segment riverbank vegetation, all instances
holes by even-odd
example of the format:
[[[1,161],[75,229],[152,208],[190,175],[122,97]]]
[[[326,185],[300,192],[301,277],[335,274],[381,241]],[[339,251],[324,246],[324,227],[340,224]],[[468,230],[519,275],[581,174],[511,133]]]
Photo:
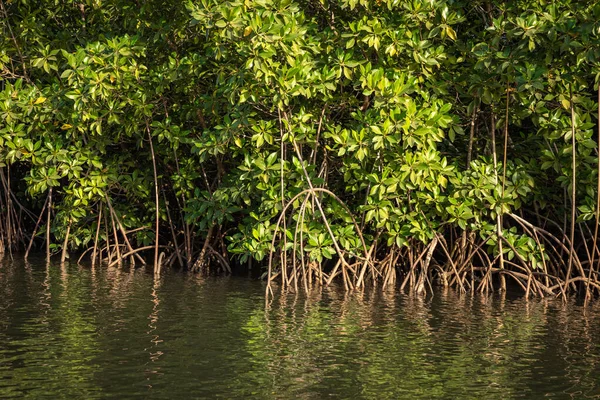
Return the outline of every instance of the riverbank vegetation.
[[[486,1],[251,0],[171,2],[156,0],[134,3],[126,1],[30,2],[0,0],[0,252],[40,250],[63,261],[76,252],[93,263],[147,263],[151,258],[157,274],[162,266],[177,266],[195,271],[261,265],[270,283],[297,290],[337,282],[349,289],[371,284],[392,285],[422,293],[439,284],[469,291],[504,290],[509,279],[528,295],[563,295],[578,291],[589,298],[600,293],[598,234],[598,115],[600,40],[600,6],[591,1],[521,1],[502,4]]]

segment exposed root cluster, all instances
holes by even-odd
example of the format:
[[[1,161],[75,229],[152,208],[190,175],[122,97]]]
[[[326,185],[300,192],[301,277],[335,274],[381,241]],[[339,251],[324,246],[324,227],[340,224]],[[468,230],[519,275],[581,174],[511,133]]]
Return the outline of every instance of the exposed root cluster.
[[[507,278],[523,290],[526,297],[565,296],[569,292],[583,293],[588,300],[600,293],[600,281],[598,277],[596,252],[600,253],[598,246],[589,246],[586,240],[582,241],[582,249],[572,246],[568,236],[560,231],[560,227],[550,221],[545,221],[556,231],[561,232],[559,237],[548,228],[534,225],[521,216],[511,213],[505,215],[526,234],[535,239],[538,248],[547,249],[540,264],[534,266],[520,255],[517,249],[506,238],[501,237],[502,243],[515,254],[510,260],[504,253],[491,257],[485,247],[491,236],[484,240],[476,239],[475,233],[465,231],[458,233],[454,230],[437,234],[426,244],[414,239],[405,246],[387,246],[381,243],[377,235],[368,247],[353,217],[354,227],[363,247],[363,254],[351,254],[341,248],[335,237],[331,237],[336,253],[334,259],[321,262],[311,260],[304,248],[305,239],[303,235],[306,215],[306,206],[309,201],[319,202],[319,196],[323,194],[331,196],[343,205],[339,198],[326,189],[314,188],[302,192],[287,203],[278,221],[270,255],[267,283],[267,296],[272,295],[272,284],[278,281],[283,289],[308,291],[314,286],[328,286],[335,282],[341,282],[346,290],[359,289],[367,284],[387,287],[394,286],[420,294],[430,293],[435,285],[457,288],[462,292],[470,291],[488,293],[498,289],[505,290]],[[287,224],[285,216],[293,203],[303,198],[295,213],[294,239],[290,246],[284,231]],[[320,217],[331,233],[330,224],[325,214],[319,213]]]

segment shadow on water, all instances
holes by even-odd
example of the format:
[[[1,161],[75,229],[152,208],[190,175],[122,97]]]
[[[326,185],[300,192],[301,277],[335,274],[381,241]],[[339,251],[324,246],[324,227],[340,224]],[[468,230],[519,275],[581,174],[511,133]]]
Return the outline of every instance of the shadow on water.
[[[424,298],[381,289],[350,293],[332,287],[314,290],[308,294],[277,293],[274,299],[265,307],[263,283],[239,277],[211,278],[168,271],[159,280],[140,269],[65,266],[0,262],[0,398],[145,398],[158,399],[187,398],[395,398],[418,399],[443,398],[481,399],[534,398],[600,398],[600,308],[597,303],[587,308],[557,300],[540,300],[462,295],[453,291],[436,291],[434,296]]]

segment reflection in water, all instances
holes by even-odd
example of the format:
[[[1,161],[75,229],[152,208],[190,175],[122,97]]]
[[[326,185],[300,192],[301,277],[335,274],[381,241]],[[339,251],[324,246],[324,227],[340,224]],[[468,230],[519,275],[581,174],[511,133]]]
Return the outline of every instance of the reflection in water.
[[[350,293],[334,288],[316,288],[307,295],[277,294],[265,307],[263,283],[235,278],[209,278],[169,271],[158,279],[140,269],[65,266],[3,262],[0,271],[0,398],[134,398],[147,399],[197,398],[370,398],[416,399],[445,398],[477,399],[536,398],[600,398],[600,301],[584,309],[577,304],[546,299],[533,301],[500,296],[474,296],[447,290],[437,291],[433,297],[402,295],[393,290],[367,290]]]
[[[149,322],[148,325],[149,330],[146,332],[150,337],[150,347],[146,349],[150,357],[150,361],[146,370],[147,380],[151,382],[151,374],[160,374],[160,364],[158,362],[163,353],[162,351],[158,349],[158,345],[164,341],[160,337],[157,325],[159,320],[160,306],[160,301],[157,292],[161,284],[161,277],[155,275],[151,292],[152,311],[148,317]],[[152,384],[150,382],[147,387],[152,388]]]

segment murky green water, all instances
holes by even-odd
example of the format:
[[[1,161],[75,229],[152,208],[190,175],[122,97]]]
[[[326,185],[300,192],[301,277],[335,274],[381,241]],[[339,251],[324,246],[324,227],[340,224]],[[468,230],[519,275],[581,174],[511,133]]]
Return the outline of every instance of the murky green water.
[[[322,398],[419,399],[600,398],[600,305],[585,308],[555,300],[532,301],[459,295],[454,292],[439,292],[432,298],[423,299],[384,291],[368,291],[362,294],[349,294],[327,289],[309,296],[279,296],[265,309],[263,283],[241,278],[208,278],[168,271],[160,281],[140,270],[46,266],[42,263],[28,264],[0,262],[0,398],[64,399],[129,398],[158,399],[230,398]]]

